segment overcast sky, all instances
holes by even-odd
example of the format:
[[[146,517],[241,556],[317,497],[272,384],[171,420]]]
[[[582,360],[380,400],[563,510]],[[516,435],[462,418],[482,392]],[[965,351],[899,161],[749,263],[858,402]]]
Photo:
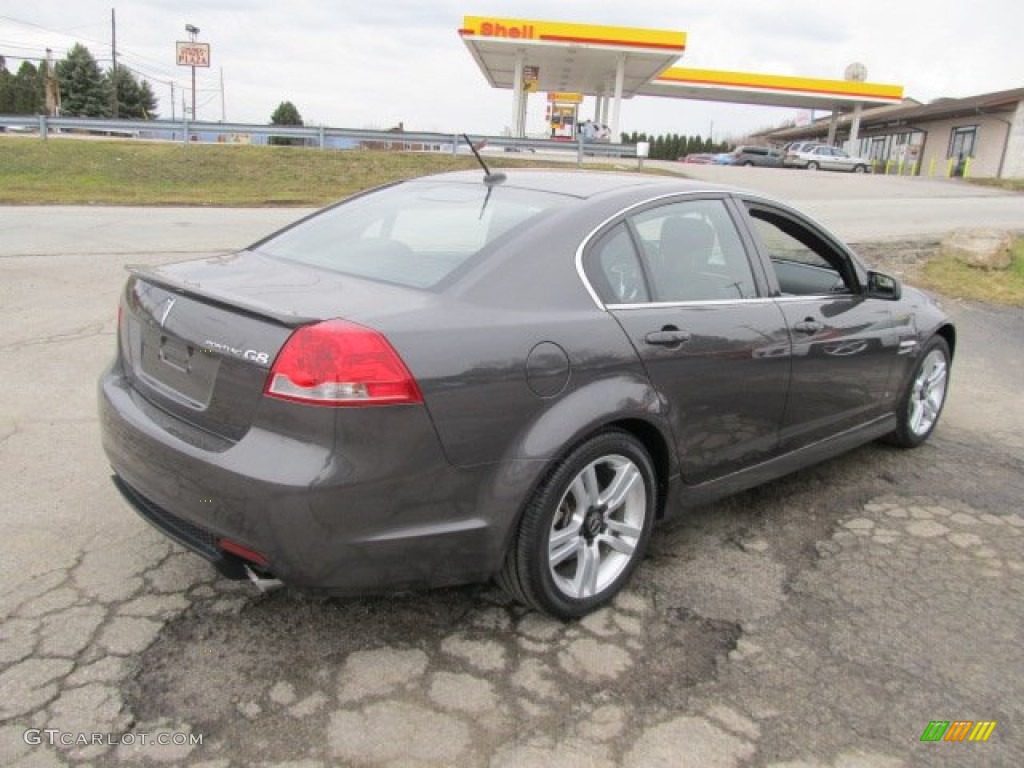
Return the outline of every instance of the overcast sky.
[[[0,52],[14,70],[19,56],[40,57],[48,46],[60,57],[77,41],[84,43],[106,68],[110,59],[110,10],[116,8],[119,61],[151,80],[162,116],[171,116],[171,81],[175,81],[175,115],[181,116],[182,87],[189,87],[189,69],[175,66],[174,40],[185,39],[186,22],[201,28],[199,39],[211,43],[213,68],[199,71],[198,119],[221,120],[220,71],[223,67],[227,120],[265,123],[280,101],[292,100],[307,123],[356,128],[388,128],[402,121],[408,130],[499,134],[512,122],[512,92],[491,89],[456,33],[466,14],[679,30],[689,34],[682,66],[840,79],[848,62],[863,61],[873,82],[903,84],[906,94],[922,101],[1024,87],[1024,4],[1018,0],[867,0],[837,4],[820,0],[631,0],[627,2],[493,2],[489,0],[371,0],[340,3],[327,0],[204,0],[137,0],[121,4],[91,0],[0,1]],[[620,127],[625,131],[707,133],[713,123],[717,140],[797,117],[793,110],[681,101],[646,97],[624,102]],[[543,131],[544,95],[533,95],[529,104],[528,132]],[[589,98],[583,116],[593,114]]]

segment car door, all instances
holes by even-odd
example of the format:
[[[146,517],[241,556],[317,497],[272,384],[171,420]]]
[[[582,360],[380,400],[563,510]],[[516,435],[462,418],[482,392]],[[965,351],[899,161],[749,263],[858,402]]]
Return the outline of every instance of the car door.
[[[831,170],[835,168],[835,159],[833,155],[833,151],[831,147],[823,146],[814,148],[814,161],[818,164],[821,169],[827,170]]]
[[[791,344],[784,316],[776,302],[764,295],[767,287],[763,272],[755,273],[734,219],[724,198],[688,199],[660,203],[629,215],[606,231],[589,247],[585,260],[588,278],[635,346],[670,422],[684,482],[695,485],[764,460],[776,454],[788,390]]]
[[[785,317],[792,339],[792,374],[789,399],[780,436],[780,448],[785,451],[805,446],[885,416],[891,408],[891,380],[902,334],[907,333],[902,320],[893,316],[891,302],[868,297],[863,285],[863,270],[831,236],[795,212],[760,201],[747,200],[745,206],[773,288],[777,293],[777,304]]]

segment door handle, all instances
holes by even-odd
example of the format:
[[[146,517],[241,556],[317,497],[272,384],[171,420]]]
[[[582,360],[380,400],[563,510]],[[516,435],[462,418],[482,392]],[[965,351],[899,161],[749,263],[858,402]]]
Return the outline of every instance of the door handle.
[[[691,334],[687,331],[680,330],[676,328],[665,328],[660,331],[650,332],[643,338],[647,344],[662,346],[674,346],[681,345],[691,340]]]
[[[804,321],[797,323],[793,326],[793,330],[800,333],[811,335],[819,332],[824,329],[824,325],[810,318],[806,318]]]

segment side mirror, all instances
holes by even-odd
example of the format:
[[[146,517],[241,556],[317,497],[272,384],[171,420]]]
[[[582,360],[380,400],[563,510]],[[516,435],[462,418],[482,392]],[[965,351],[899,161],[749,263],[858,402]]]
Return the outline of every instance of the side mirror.
[[[902,290],[900,282],[897,278],[891,276],[880,272],[869,271],[867,277],[867,293],[868,297],[886,300],[897,300],[901,298]]]

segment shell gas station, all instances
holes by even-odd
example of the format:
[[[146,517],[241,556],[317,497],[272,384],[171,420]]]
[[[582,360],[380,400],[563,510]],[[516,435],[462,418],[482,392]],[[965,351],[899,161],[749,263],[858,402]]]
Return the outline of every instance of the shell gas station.
[[[608,127],[610,142],[619,142],[622,101],[642,96],[831,111],[833,127],[843,113],[852,114],[850,142],[857,142],[861,108],[901,104],[903,96],[903,86],[866,82],[862,65],[850,65],[843,80],[811,78],[675,67],[686,51],[687,33],[678,31],[476,16],[466,16],[458,33],[491,87],[512,90],[512,136],[524,138],[529,94],[539,92],[547,93],[546,116],[551,138],[573,139],[583,118]],[[580,112],[585,96],[594,97],[594,114],[581,117]]]

